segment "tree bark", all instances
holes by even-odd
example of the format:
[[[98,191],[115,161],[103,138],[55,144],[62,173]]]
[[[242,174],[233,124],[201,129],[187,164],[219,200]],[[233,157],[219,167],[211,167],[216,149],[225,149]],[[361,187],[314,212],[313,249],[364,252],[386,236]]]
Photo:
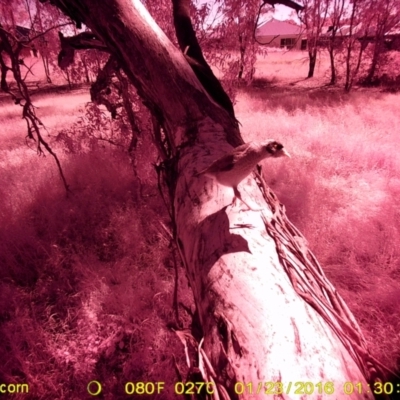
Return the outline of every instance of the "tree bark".
[[[240,213],[228,206],[233,196],[232,189],[220,186],[208,178],[196,175],[213,161],[243,142],[235,120],[229,112],[214,102],[201,85],[181,52],[172,45],[138,0],[52,0],[64,13],[72,10],[74,17],[89,26],[106,44],[163,128],[167,145],[164,163],[164,180],[169,189],[176,239],[194,295],[202,330],[199,348],[199,368],[205,381],[212,382],[221,399],[238,399],[241,384],[247,385],[241,399],[265,398],[264,390],[268,389],[281,398],[296,398],[295,389],[305,394],[303,382],[311,382],[313,386],[306,399],[328,398],[373,399],[372,393],[343,395],[344,382],[359,382],[367,388],[366,380],[373,381],[376,377],[362,334],[343,301],[327,280],[301,235],[287,219],[283,208],[258,175],[257,179],[248,179],[241,187],[242,194],[263,207],[263,211]],[[330,385],[335,392],[328,393]],[[253,385],[251,394],[248,384]]]

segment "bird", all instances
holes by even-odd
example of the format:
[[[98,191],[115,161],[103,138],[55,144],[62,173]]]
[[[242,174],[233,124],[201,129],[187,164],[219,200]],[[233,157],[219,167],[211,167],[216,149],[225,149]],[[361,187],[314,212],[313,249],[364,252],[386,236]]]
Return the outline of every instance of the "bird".
[[[266,158],[276,158],[284,156],[291,157],[282,144],[273,139],[269,139],[261,142],[249,142],[235,148],[229,153],[216,160],[208,167],[198,173],[197,176],[207,176],[215,178],[221,185],[232,188],[234,192],[234,196],[231,205],[236,204],[236,199],[240,199],[248,208],[249,210],[258,211],[251,208],[242,198],[238,188],[239,183],[245,179],[254,169],[259,162]]]

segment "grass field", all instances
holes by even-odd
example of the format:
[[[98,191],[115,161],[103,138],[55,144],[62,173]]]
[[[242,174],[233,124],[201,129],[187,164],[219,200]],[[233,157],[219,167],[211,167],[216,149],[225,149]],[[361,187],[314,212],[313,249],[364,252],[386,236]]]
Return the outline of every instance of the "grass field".
[[[142,178],[142,197],[133,173],[131,161],[124,151],[104,144],[83,153],[70,153],[53,141],[58,131],[72,125],[81,114],[80,109],[90,98],[86,91],[43,96],[35,98],[39,115],[47,125],[50,140],[57,150],[73,192],[72,196],[66,197],[53,160],[49,157],[39,157],[25,142],[26,131],[18,107],[3,100],[0,109],[1,130],[0,151],[0,360],[0,382],[28,382],[32,395],[14,395],[15,399],[80,399],[89,380],[95,379],[103,383],[104,399],[124,399],[123,384],[129,381],[175,382],[174,355],[179,363],[184,357],[183,347],[169,328],[174,320],[173,311],[174,260],[169,247],[169,238],[155,221],[169,222],[167,212],[157,192],[155,172],[150,164],[156,152],[146,138],[141,145],[147,155],[138,160]],[[259,82],[264,84],[244,89],[237,96],[236,110],[245,141],[270,137],[280,140],[292,155],[291,159],[264,164],[264,169],[268,183],[286,206],[289,217],[304,234],[328,276],[358,319],[373,355],[394,370],[400,371],[400,255],[399,236],[400,160],[397,149],[400,138],[400,95],[360,90],[345,96],[341,90],[326,90],[311,87],[325,74],[322,64],[314,84],[300,85],[295,83],[303,76],[303,70],[290,77],[290,70],[299,71],[299,64],[275,57],[260,61]],[[180,300],[190,308],[190,291],[185,289]],[[164,391],[164,395],[155,398],[174,398],[171,391]],[[181,270],[180,287],[188,288]]]

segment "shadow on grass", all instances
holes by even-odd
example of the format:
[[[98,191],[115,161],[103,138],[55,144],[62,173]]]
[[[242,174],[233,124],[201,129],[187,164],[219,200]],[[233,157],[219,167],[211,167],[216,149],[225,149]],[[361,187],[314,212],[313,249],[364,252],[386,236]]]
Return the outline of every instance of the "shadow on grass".
[[[346,94],[342,87],[337,86],[325,85],[316,87],[311,85],[307,86],[308,79],[303,79],[283,85],[275,78],[270,80],[263,78],[259,78],[254,80],[251,86],[244,86],[240,88],[241,92],[246,94],[255,100],[255,109],[258,109],[256,104],[258,100],[258,107],[266,108],[273,110],[280,108],[288,112],[293,112],[297,110],[305,110],[309,108],[338,107],[348,103],[361,101],[365,96],[366,89],[358,89]],[[382,96],[379,92],[369,90],[368,96]]]

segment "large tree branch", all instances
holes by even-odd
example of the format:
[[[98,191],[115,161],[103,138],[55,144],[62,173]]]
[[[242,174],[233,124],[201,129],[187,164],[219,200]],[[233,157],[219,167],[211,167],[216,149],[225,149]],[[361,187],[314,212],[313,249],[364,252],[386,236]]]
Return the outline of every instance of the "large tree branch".
[[[207,114],[216,120],[232,126],[228,140],[237,145],[242,143],[236,126],[236,122],[229,114],[215,108],[215,103],[201,85],[181,52],[176,49],[157,25],[140,2],[127,0],[115,1],[111,0],[103,1],[95,6],[89,1],[72,1],[52,0],[51,3],[56,5],[68,15],[71,8],[75,18],[86,24],[103,42],[114,55],[130,80],[136,87],[140,96],[145,100],[147,105],[158,118],[162,126],[168,125],[167,133],[174,131],[186,121],[193,121]],[[170,140],[174,147],[179,146],[183,136],[178,140]]]
[[[191,22],[189,5],[191,0],[172,0],[173,6],[174,25],[179,45],[182,51],[185,55],[191,67],[203,86],[215,101],[227,110],[234,117],[234,111],[232,103],[229,97],[223,88],[220,82],[216,77],[204,57]]]
[[[281,4],[293,9],[297,12],[302,11],[304,8],[305,7],[291,0],[263,0],[263,4],[269,4],[273,6],[275,6],[275,4]]]
[[[108,48],[104,44],[96,35],[90,32],[83,32],[77,35],[70,37],[66,37],[60,32],[58,32],[60,40],[61,48],[60,52],[58,56],[58,64],[61,69],[65,69],[74,62],[75,50],[92,49],[109,52]]]

